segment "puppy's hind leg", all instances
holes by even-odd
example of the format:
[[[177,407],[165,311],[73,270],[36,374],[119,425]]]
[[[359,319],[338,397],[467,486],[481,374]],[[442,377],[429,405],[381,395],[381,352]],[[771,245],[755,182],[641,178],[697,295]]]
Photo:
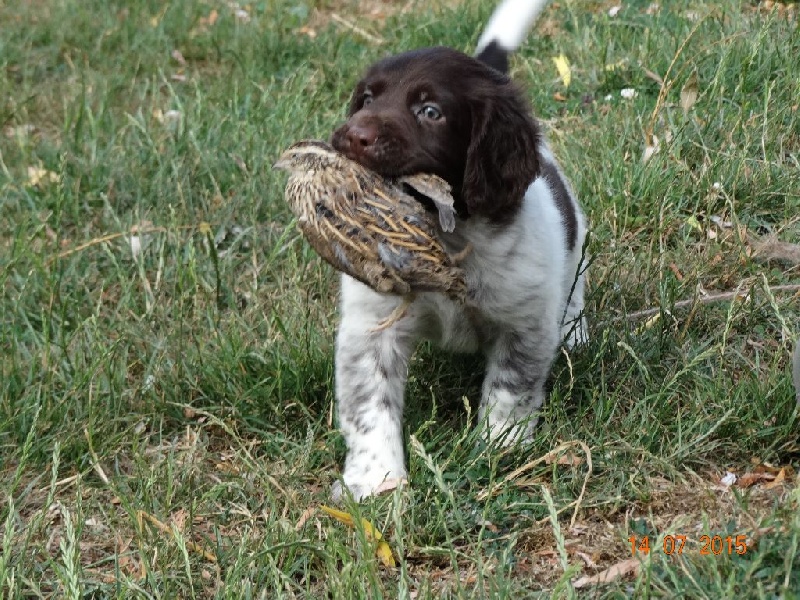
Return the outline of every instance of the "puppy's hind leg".
[[[487,368],[479,414],[480,420],[487,428],[487,434],[490,441],[500,440],[505,446],[528,439],[532,433],[538,420],[538,412],[545,398],[545,385],[558,345],[558,327],[551,326],[501,334],[487,354]]]

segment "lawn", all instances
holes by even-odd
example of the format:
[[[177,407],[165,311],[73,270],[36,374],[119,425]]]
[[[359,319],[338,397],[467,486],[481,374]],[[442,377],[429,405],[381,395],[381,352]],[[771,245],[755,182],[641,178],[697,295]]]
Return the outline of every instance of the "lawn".
[[[214,0],[0,0],[0,598],[22,598],[770,598],[800,598],[800,420],[788,364],[800,325],[800,12],[796,3],[677,0],[662,3],[559,0],[547,9],[512,65],[586,209],[590,221],[589,344],[557,359],[537,436],[530,445],[507,449],[484,447],[474,429],[482,365],[479,357],[450,357],[423,345],[411,365],[406,422],[410,485],[358,505],[345,503],[355,528],[321,511],[344,458],[344,446],[334,419],[332,384],[337,278],[301,238],[282,197],[285,175],[270,168],[280,151],[299,138],[326,138],[343,117],[350,90],[367,64],[391,52],[442,43],[470,53],[493,6],[484,0],[417,2],[277,0],[237,4]],[[377,554],[371,526],[381,530],[396,564]],[[568,60],[569,85],[557,68],[560,55]]]

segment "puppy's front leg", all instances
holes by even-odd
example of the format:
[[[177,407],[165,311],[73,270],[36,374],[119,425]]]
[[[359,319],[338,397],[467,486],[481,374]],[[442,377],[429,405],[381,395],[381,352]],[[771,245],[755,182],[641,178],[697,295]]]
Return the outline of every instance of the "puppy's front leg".
[[[555,325],[551,327],[534,328],[524,331],[501,332],[487,353],[487,371],[484,381],[479,416],[487,428],[489,440],[501,439],[504,445],[529,438],[538,420],[537,413],[545,398],[545,385],[558,345],[558,329]]]
[[[336,396],[339,425],[348,448],[343,475],[344,484],[356,500],[372,495],[380,485],[394,479],[406,478],[404,458],[402,419],[408,363],[413,349],[413,315],[407,315],[385,330],[376,330],[376,326],[392,309],[400,299],[388,298],[375,293],[359,283],[347,278],[342,287],[342,318],[338,332],[335,361],[336,377]],[[344,492],[338,481],[332,489],[333,500],[340,500]]]

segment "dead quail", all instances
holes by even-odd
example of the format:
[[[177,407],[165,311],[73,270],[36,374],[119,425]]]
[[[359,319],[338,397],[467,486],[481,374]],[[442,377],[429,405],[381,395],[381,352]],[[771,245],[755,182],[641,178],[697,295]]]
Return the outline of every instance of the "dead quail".
[[[311,140],[295,143],[284,152],[273,167],[290,172],[285,196],[304,236],[321,257],[338,270],[351,276],[379,292],[401,295],[405,300],[377,328],[384,329],[403,317],[417,292],[428,291],[442,292],[461,303],[466,298],[466,285],[464,272],[445,251],[437,236],[435,221],[413,194],[427,197],[437,208],[442,229],[452,231],[455,225],[455,213],[449,185],[434,175],[418,175],[389,180],[344,157],[325,142]]]

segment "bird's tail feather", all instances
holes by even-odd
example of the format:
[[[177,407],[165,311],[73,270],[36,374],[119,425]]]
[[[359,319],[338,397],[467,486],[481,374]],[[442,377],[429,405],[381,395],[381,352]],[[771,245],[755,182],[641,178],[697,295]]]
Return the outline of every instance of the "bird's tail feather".
[[[475,55],[477,59],[504,73],[508,72],[508,55],[521,45],[538,16],[550,0],[502,0],[493,13],[483,33],[478,42]]]

